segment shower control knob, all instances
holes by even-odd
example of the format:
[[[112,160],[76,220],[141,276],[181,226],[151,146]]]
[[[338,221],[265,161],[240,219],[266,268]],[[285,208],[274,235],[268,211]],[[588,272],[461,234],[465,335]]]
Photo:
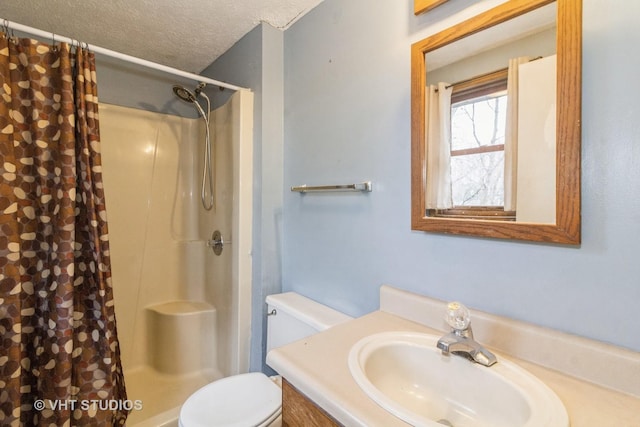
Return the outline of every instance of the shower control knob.
[[[231,241],[225,241],[220,231],[217,230],[213,232],[211,239],[207,242],[207,246],[211,247],[216,255],[221,255],[225,242],[227,244],[231,244]]]

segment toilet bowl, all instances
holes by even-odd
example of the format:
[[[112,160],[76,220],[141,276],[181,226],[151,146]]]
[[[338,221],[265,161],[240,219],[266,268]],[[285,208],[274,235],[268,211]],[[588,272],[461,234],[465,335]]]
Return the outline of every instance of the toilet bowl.
[[[281,427],[281,399],[282,393],[278,378],[271,379],[262,373],[255,372],[227,377],[213,382],[201,388],[191,395],[182,406],[179,417],[179,427]],[[267,350],[287,344],[352,319],[346,315],[293,292],[267,296],[268,311],[267,330]]]
[[[238,427],[254,426],[259,427],[278,427],[282,424],[278,422],[281,411],[281,388],[272,380],[262,373],[249,373],[227,377],[209,384],[203,387],[190,396],[181,409],[179,420],[179,427],[209,427],[213,426]]]

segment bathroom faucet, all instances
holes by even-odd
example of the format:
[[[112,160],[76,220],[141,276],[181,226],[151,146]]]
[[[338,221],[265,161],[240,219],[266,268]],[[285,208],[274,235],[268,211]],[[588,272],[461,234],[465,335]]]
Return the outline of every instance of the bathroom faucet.
[[[472,329],[470,323],[470,315],[469,311],[465,306],[458,302],[450,302],[447,306],[447,311],[445,319],[452,329],[450,333],[439,339],[437,343],[437,347],[442,350],[443,354],[447,355],[451,353],[461,356],[487,367],[495,364],[497,360],[495,355],[474,340]]]

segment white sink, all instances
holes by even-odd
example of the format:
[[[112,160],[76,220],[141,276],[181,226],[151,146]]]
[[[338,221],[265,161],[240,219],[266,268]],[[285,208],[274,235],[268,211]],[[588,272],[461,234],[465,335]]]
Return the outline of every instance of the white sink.
[[[569,427],[567,412],[557,395],[541,381],[523,369],[501,357],[493,367],[485,367],[456,355],[445,356],[435,347],[439,336],[407,332],[389,332],[369,336],[359,341],[352,347],[349,357],[349,368],[355,380],[365,393],[379,405],[399,418],[413,426],[494,427]]]

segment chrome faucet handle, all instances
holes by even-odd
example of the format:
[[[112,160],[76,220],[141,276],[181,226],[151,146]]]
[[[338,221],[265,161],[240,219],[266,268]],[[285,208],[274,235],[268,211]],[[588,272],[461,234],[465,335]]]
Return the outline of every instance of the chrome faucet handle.
[[[445,316],[446,321],[452,329],[452,331],[438,340],[437,347],[446,355],[451,353],[465,357],[475,362],[485,366],[491,366],[497,362],[495,355],[474,340],[471,325],[471,318],[469,310],[459,302],[451,302],[447,304]]]
[[[456,301],[448,303],[445,315],[445,320],[447,323],[457,335],[463,335],[472,338],[471,325],[471,317],[468,308],[459,302]]]

